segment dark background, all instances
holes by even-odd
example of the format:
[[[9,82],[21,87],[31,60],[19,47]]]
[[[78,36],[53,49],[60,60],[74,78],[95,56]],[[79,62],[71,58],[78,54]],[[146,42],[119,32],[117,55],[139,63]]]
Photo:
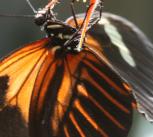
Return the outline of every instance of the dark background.
[[[0,57],[4,56],[5,55],[9,52],[18,47],[20,47],[26,43],[32,42],[45,36],[45,33],[41,32],[39,27],[36,26],[31,18],[22,18],[4,17],[0,17]],[[153,31],[152,27],[153,23],[153,0],[105,0],[104,9],[104,11],[111,12],[115,14],[120,15],[127,18],[128,19],[138,26],[148,37],[152,42],[153,40]],[[0,14],[5,14],[12,15],[10,14],[19,15],[28,15],[32,15],[33,13],[29,6],[27,4],[25,0],[0,0]],[[135,122],[132,129],[131,134],[129,137],[153,137],[153,125],[152,125],[145,120],[141,115],[136,114],[135,117]],[[61,0],[63,4],[57,5],[55,12],[59,13],[58,14],[58,18],[64,21],[67,17],[71,16],[71,12],[69,6],[69,4],[70,0]],[[47,2],[47,0],[31,0],[32,3],[37,10],[39,7],[43,7]],[[77,12],[83,12],[85,8],[83,7],[84,5],[80,3],[76,7]]]

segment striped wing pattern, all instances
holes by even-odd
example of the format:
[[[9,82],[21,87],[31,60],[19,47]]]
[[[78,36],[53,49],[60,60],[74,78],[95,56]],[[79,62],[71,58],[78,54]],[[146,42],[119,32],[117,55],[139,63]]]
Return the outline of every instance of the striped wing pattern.
[[[61,50],[56,48],[54,56],[49,54],[47,58],[43,64],[36,80],[32,97],[30,111],[30,117],[29,122],[31,136],[38,137],[48,137],[52,136],[57,137],[86,137],[84,136],[93,137],[123,137],[127,136],[129,130],[131,126],[132,118],[132,103],[133,99],[129,90],[128,86],[125,82],[121,80],[119,76],[110,69],[102,59],[97,56],[87,49],[79,53],[75,54],[70,53],[66,53]]]
[[[95,25],[90,31],[89,33],[92,38],[97,44],[101,48],[104,55],[113,66],[116,71],[127,81],[128,81],[131,86],[138,105],[137,105],[139,112],[144,113],[146,117],[149,121],[153,121],[153,99],[152,101],[153,95],[153,69],[152,71],[153,65],[152,61],[153,59],[153,46],[151,42],[150,42],[139,28],[127,20],[119,16],[108,13],[103,13],[103,17],[100,21],[99,24]]]

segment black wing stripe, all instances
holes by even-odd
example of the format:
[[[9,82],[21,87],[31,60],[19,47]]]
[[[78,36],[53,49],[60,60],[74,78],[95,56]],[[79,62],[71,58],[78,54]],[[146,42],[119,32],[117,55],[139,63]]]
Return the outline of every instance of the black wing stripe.
[[[47,59],[41,68],[41,70],[38,77],[37,78],[36,84],[40,85],[39,87],[35,86],[35,88],[32,97],[31,104],[30,127],[30,132],[31,136],[35,136],[40,137],[44,135],[49,136],[54,135],[55,137],[58,133],[59,129],[59,123],[61,122],[60,115],[62,114],[58,114],[58,108],[57,104],[61,102],[56,101],[58,100],[57,99],[58,92],[52,92],[54,91],[58,91],[60,87],[63,77],[63,70],[64,72],[63,66],[63,62],[60,61],[62,60],[54,60],[54,56],[51,55],[53,54],[49,54]],[[43,125],[42,123],[43,120]]]
[[[101,75],[97,75],[99,74],[93,69],[85,65],[86,70],[88,74],[89,75],[90,75],[93,80],[94,81],[104,89],[109,94],[115,99],[122,104],[124,104],[125,108],[128,108],[127,104],[128,100],[127,100],[129,96],[130,93],[131,95],[130,88],[129,90],[127,86],[126,88],[124,87],[129,85],[126,85],[126,83],[122,81],[119,80],[121,79],[117,76],[115,77],[118,77],[119,81],[118,79],[118,83],[124,84],[123,85],[119,87],[115,82],[116,81],[111,80],[111,77],[109,77],[109,80],[113,82],[111,83],[115,83],[113,84],[117,86],[115,87],[107,82]],[[102,66],[104,70],[105,69],[108,69],[104,67],[106,66]],[[121,92],[118,92],[118,89],[121,89]],[[122,97],[121,99],[121,96],[125,96],[124,100]],[[102,70],[98,70],[99,72],[104,73],[100,71]],[[108,76],[105,74],[104,74],[104,75]],[[115,88],[118,87],[117,89]]]
[[[75,127],[80,135],[80,137],[85,137],[85,133],[84,132],[80,127],[78,121],[76,120],[74,115],[73,112],[70,112],[69,117],[73,124],[74,126],[75,124]]]
[[[131,113],[128,114],[123,111],[110,101],[102,94],[101,94],[97,88],[91,85],[92,84],[86,81],[84,81],[84,85],[87,90],[89,95],[96,99],[96,100],[100,105],[101,107],[102,105],[104,109],[105,107],[105,111],[106,110],[116,118],[120,123],[128,123],[128,121],[127,121],[129,116],[131,116]],[[130,107],[130,103],[127,102],[129,106],[127,107],[129,110],[130,111],[132,110],[128,108]],[[121,124],[123,125],[125,124]]]
[[[82,109],[74,108],[77,109],[73,112],[76,119],[80,125],[80,127],[84,132],[86,136],[87,133],[85,128],[86,126],[89,131],[89,133],[93,132],[94,133],[93,137],[96,133],[98,137],[104,135],[99,135],[99,131],[95,131],[92,129],[97,129],[93,125],[94,122],[104,131],[107,135],[112,137],[117,136],[119,137],[126,136],[129,130],[129,126],[131,125],[132,111],[132,98],[131,94],[123,84],[126,84],[115,73],[102,62],[97,61],[98,59],[93,59],[90,53],[88,53],[81,62],[80,66],[81,73],[79,78],[76,78],[79,80],[79,84],[77,85],[78,95],[78,100],[83,110],[88,114],[88,118],[80,112],[81,110]],[[109,79],[116,87],[112,86],[111,83],[108,83],[106,78],[105,77],[108,77]],[[88,121],[88,124],[85,124],[84,120]],[[113,73],[112,77],[111,77],[110,73]],[[106,76],[101,76],[101,73]],[[120,89],[121,93],[117,90]],[[91,118],[91,119],[89,123],[89,118]],[[80,119],[84,119],[83,121]],[[92,124],[92,120],[94,121]],[[114,135],[111,134],[114,133]],[[87,126],[90,125],[89,127]]]
[[[104,131],[103,130],[101,127],[99,127],[92,117],[89,116],[89,115],[84,109],[81,104],[79,100],[77,100],[74,102],[76,109],[83,115],[81,116],[85,116],[84,117],[93,128],[97,131],[104,137],[108,137],[107,133]]]
[[[117,100],[110,95],[102,86],[97,83],[97,81],[94,81],[92,77],[85,71],[83,72],[85,75],[85,72],[88,77],[88,80],[91,84],[92,85],[100,91],[101,93],[102,94],[110,101],[114,104],[120,109],[126,113],[130,113],[130,111],[123,105]]]
[[[86,70],[93,80],[94,81],[96,81],[98,85],[100,85],[104,90],[108,92],[109,96],[110,95],[115,99],[122,104],[124,104],[125,108],[126,106],[126,102],[127,100],[121,98],[120,96],[122,95],[127,96],[125,98],[129,97],[128,96],[128,93],[127,95],[128,91],[127,93],[123,94],[119,92],[117,91],[119,90],[115,90],[117,89],[112,87],[114,86],[109,85],[107,81],[104,80],[106,79],[104,79],[98,75],[97,74],[96,72],[91,69],[87,67],[86,66]],[[123,91],[125,92],[125,88],[124,90],[122,88],[122,92]]]
[[[86,89],[84,89],[86,88],[80,85],[78,88],[79,93],[86,93],[87,95],[86,94],[87,99],[89,99],[95,106],[96,107],[100,110],[101,110],[101,111],[108,119],[112,121],[115,125],[124,130],[125,128],[111,113],[102,106],[99,102],[94,99],[94,97],[87,93]],[[81,91],[82,90],[84,91]]]
[[[80,136],[79,130],[77,128],[76,122],[74,125],[74,120],[76,120],[71,117],[73,116],[69,114],[69,116],[67,120],[66,119],[66,124],[68,128],[69,134],[70,132],[70,137],[72,136],[81,137],[83,136]],[[71,113],[71,112],[70,111],[70,113]]]
[[[115,89],[117,89],[115,90],[121,93],[121,94],[128,95],[123,89],[122,89],[113,81],[104,73],[98,69],[92,64],[88,61],[86,60],[83,62],[85,66],[86,67],[92,70],[93,71],[95,71],[95,74],[99,75],[99,77],[103,78],[106,82],[108,84],[114,88]]]
[[[80,97],[80,102],[82,105],[82,106],[86,111],[93,120],[94,118],[94,120],[99,127],[109,135],[107,136],[113,137],[113,136],[117,137],[116,136],[118,137],[121,134],[125,134],[123,133],[128,131],[129,130],[125,128],[127,128],[125,124],[124,126],[120,124],[124,124],[125,121],[121,121],[121,123],[117,125],[112,122],[112,120],[107,117],[108,116],[104,114],[106,113],[104,113],[97,107],[95,105],[92,101],[87,98],[85,99],[84,97]],[[114,135],[111,134],[113,133]]]
[[[87,60],[90,64],[96,68],[101,72],[107,76],[108,78],[112,78],[111,79],[115,84],[116,86],[117,84],[118,88],[124,89],[125,88],[122,82],[123,82],[119,76],[115,73],[113,73],[115,72],[111,70],[109,66],[106,65],[103,61],[97,62],[93,61],[95,60],[88,59]],[[127,90],[124,91],[125,90],[121,90],[124,92],[122,94],[124,93],[125,95],[127,91],[127,96],[128,94]],[[120,78],[120,82],[118,82],[119,80]],[[96,57],[97,59],[99,58],[97,57]]]

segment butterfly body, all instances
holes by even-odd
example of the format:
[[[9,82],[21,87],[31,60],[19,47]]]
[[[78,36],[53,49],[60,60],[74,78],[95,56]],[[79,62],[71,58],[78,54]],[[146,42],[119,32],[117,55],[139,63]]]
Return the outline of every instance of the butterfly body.
[[[72,48],[76,47],[79,40],[79,38],[80,34],[76,31],[78,30],[74,28],[68,25],[67,25],[64,23],[57,21],[56,22],[48,21],[45,25],[44,29],[46,32],[48,36],[54,39],[56,39],[56,43],[59,42],[59,45],[63,45],[63,49],[64,48],[68,50],[70,49],[73,50]],[[75,36],[75,37],[73,36],[74,34]],[[72,41],[74,42],[69,42]],[[68,43],[70,44],[67,44]]]
[[[135,101],[132,94],[131,89],[127,82],[122,79],[118,73],[116,73],[110,63],[104,55],[101,45],[96,46],[96,38],[93,42],[89,42],[91,39],[87,37],[87,40],[84,40],[90,18],[90,17],[94,11],[94,4],[90,5],[92,10],[88,15],[87,18],[81,19],[81,26],[85,29],[82,32],[81,28],[75,27],[68,22],[62,22],[56,19],[50,10],[41,11],[37,15],[35,21],[37,25],[42,27],[47,34],[48,37],[26,45],[22,48],[12,53],[0,62],[0,81],[2,84],[0,88],[3,94],[0,106],[2,110],[6,107],[16,107],[19,111],[25,124],[28,128],[30,137],[108,137],[126,137],[132,125],[133,105]],[[82,25],[85,20],[86,25]],[[81,47],[78,48],[78,43]],[[80,43],[80,37],[82,40]]]
[[[76,52],[76,50],[75,50],[79,42],[79,39],[81,35],[79,31],[75,28],[69,25],[68,24],[56,19],[52,14],[50,10],[46,11],[44,11],[43,14],[38,13],[35,18],[35,22],[39,27],[40,25],[45,32],[46,32],[48,38],[49,36],[55,43],[52,45],[60,45],[60,47],[68,51],[71,51],[69,50]]]

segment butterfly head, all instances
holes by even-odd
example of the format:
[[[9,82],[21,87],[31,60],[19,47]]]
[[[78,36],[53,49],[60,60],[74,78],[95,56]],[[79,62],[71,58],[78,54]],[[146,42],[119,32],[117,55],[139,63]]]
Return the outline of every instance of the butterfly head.
[[[47,21],[51,20],[54,21],[56,20],[56,18],[52,11],[52,10],[44,8],[45,9],[39,9],[36,14],[35,17],[35,19],[34,20],[36,25],[41,26]]]
[[[80,35],[80,31],[64,22],[61,21],[56,18],[54,13],[49,9],[41,9],[43,10],[39,10],[35,16],[35,21],[36,25],[40,26],[42,29],[43,30],[47,33],[47,37],[51,37],[55,44],[56,45],[60,45],[60,46],[68,51],[72,51],[76,52],[75,48],[76,49],[79,42]]]

